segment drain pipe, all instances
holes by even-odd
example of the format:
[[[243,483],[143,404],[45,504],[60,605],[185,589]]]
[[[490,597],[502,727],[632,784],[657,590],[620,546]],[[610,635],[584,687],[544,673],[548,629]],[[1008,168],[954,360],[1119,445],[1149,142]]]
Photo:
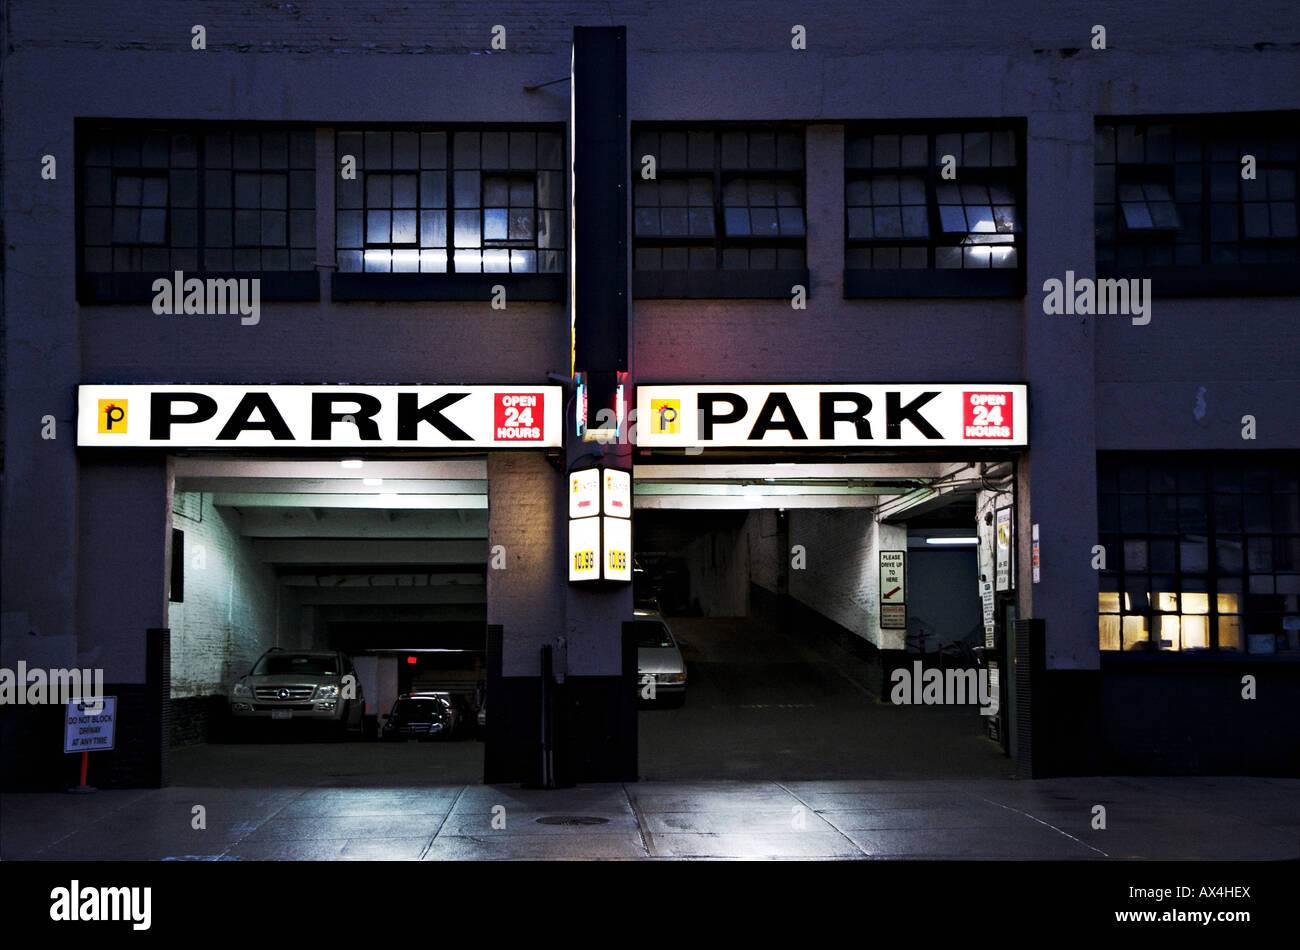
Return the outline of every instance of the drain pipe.
[[[553,667],[553,649],[551,644],[541,646],[541,739],[542,761],[542,786],[549,789],[555,787],[554,764],[554,727],[553,716],[554,692],[552,671]]]

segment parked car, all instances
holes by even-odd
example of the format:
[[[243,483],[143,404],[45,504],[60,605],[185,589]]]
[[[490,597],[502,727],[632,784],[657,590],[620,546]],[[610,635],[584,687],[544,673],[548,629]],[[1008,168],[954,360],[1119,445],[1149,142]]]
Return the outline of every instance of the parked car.
[[[424,741],[449,738],[456,729],[458,715],[446,693],[415,693],[399,695],[389,713],[383,715],[380,739],[386,741],[403,741],[413,739]]]
[[[632,621],[638,649],[638,664],[637,691],[641,703],[651,705],[680,706],[684,703],[687,678],[686,665],[678,644],[663,617],[656,612],[644,610],[636,610]]]
[[[303,721],[327,727],[339,738],[345,737],[350,730],[360,734],[365,706],[361,686],[349,657],[340,651],[290,651],[273,647],[263,654],[248,673],[233,684],[230,693],[230,711],[236,722],[250,724],[254,721]]]

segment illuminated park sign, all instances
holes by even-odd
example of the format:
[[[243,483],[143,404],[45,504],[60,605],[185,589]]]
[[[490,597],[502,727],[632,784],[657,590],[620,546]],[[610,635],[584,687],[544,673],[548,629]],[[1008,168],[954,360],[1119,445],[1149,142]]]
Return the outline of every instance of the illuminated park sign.
[[[707,446],[724,447],[986,447],[1027,445],[1027,387],[1023,384],[982,383],[904,384],[836,384],[748,385],[646,385],[636,387],[637,445],[652,448]]]
[[[77,445],[91,447],[264,448],[428,448],[561,447],[563,390],[555,386],[320,386],[298,385],[249,386],[200,385],[83,385],[78,387]]]

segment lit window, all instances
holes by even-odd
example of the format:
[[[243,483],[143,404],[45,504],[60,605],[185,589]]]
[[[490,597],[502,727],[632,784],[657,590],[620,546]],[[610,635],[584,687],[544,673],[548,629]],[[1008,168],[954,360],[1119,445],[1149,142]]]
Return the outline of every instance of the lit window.
[[[565,189],[562,136],[558,132],[522,130],[466,130],[339,132],[336,153],[357,157],[357,179],[339,181],[336,187],[336,241],[339,272],[402,273],[560,273],[565,269]]]
[[[1016,270],[1020,265],[1023,231],[1018,193],[1017,136],[1010,128],[973,128],[966,131],[915,129],[849,128],[846,141],[846,265],[849,270]],[[954,177],[944,175],[943,168],[951,168]]]
[[[1098,600],[1100,650],[1229,651],[1264,654],[1300,652],[1300,469],[1293,461],[1255,464],[1186,462],[1158,464],[1117,457],[1099,459],[1099,526],[1108,561],[1101,572]]]

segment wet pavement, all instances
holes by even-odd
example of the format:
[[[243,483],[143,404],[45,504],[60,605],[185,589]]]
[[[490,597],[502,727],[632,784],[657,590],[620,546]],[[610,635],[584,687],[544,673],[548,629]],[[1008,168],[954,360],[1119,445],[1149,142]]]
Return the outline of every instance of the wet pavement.
[[[1294,860],[1300,858],[1300,779],[1227,777],[1115,777],[1015,780],[1012,761],[984,734],[984,722],[974,707],[893,706],[879,701],[880,670],[868,654],[811,630],[754,617],[741,619],[669,618],[688,661],[690,681],[684,707],[639,712],[639,781],[554,790],[482,785],[483,743],[286,743],[268,735],[265,742],[197,745],[170,750],[170,788],[89,793],[7,793],[0,796],[0,860],[245,860],[738,859]]]
[[[640,782],[548,790],[501,786],[203,788],[179,786],[156,790],[104,791],[93,794],[11,793],[0,796],[0,858],[7,860],[255,860],[722,859],[1294,860],[1300,857],[1300,780],[1276,778],[1107,778],[1022,781],[999,779],[748,782]],[[1097,805],[1105,808],[1105,829],[1095,827]],[[205,827],[197,828],[195,806],[201,806]]]

